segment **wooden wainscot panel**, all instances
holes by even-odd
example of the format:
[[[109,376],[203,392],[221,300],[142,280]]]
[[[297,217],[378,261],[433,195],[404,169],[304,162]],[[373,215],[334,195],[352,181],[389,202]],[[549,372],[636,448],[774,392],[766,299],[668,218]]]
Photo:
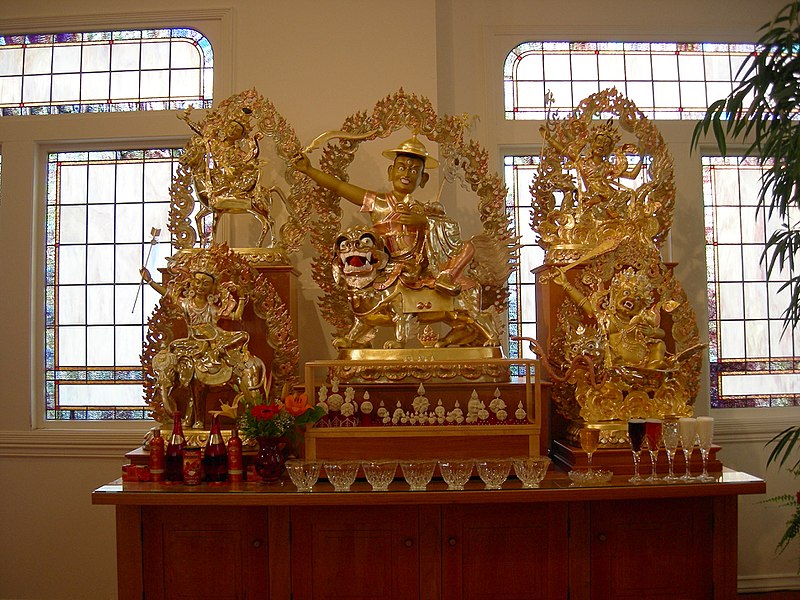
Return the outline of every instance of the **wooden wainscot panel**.
[[[596,600],[638,600],[645,598],[652,600],[702,600],[714,597],[713,580],[713,498],[690,498],[669,500],[596,502],[591,505],[591,531],[590,546],[591,568],[591,599]]]
[[[567,504],[544,503],[533,505],[451,505],[442,507],[442,596],[443,600],[464,598],[491,600],[502,598],[545,600],[567,597],[569,556],[568,549]]]
[[[192,507],[142,507],[145,596],[148,600],[193,600],[200,597],[209,600],[229,600],[235,598],[269,598],[269,555],[267,511],[261,508]]]
[[[292,596],[294,600],[317,600],[330,598],[404,600],[420,597],[420,538],[418,507],[384,506],[361,506],[357,507],[292,507],[291,512],[292,534],[291,550],[292,564]]]

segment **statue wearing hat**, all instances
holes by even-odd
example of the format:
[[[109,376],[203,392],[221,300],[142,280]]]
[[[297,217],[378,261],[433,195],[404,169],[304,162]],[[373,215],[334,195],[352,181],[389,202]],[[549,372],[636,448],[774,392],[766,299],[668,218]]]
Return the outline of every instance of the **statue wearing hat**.
[[[428,169],[436,168],[438,164],[415,134],[397,147],[383,152],[392,162],[388,169],[388,176],[393,190],[381,193],[359,187],[313,167],[305,155],[301,155],[294,163],[295,168],[310,177],[318,184],[333,191],[339,196],[360,207],[361,211],[370,214],[374,231],[383,238],[390,259],[389,274],[383,285],[388,288],[398,280],[410,288],[432,287],[441,292],[452,295],[459,295],[463,283],[459,279],[475,253],[472,244],[461,240],[457,223],[446,217],[440,204],[424,204],[414,199],[412,195],[417,189],[425,186],[429,178]]]

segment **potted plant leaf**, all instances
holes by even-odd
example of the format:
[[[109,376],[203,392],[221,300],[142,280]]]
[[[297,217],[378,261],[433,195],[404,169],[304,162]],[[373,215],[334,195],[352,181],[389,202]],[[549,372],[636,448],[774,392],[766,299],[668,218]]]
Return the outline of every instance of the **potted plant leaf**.
[[[729,141],[744,144],[745,151],[736,153],[758,159],[764,170],[758,195],[759,206],[778,218],[783,225],[772,233],[766,243],[762,259],[766,264],[769,277],[777,266],[779,271],[787,271],[790,276],[780,289],[789,291],[789,305],[783,313],[784,331],[797,328],[800,317],[800,269],[797,261],[800,257],[800,220],[797,213],[800,208],[800,0],[795,0],[782,8],[773,20],[761,27],[756,51],[743,63],[737,74],[738,83],[729,96],[711,104],[704,117],[694,128],[691,145],[694,150],[710,131],[721,155],[727,155]],[[774,445],[766,465],[774,463],[800,476],[800,426],[792,426],[777,434],[767,445]],[[785,532],[778,545],[780,552],[800,533],[800,491],[796,495],[786,494],[768,500],[794,509]]]

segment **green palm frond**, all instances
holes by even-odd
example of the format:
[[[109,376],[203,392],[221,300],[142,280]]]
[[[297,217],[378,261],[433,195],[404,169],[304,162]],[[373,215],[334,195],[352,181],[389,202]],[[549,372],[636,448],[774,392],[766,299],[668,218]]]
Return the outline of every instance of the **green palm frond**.
[[[759,207],[764,207],[770,215],[776,214],[785,225],[771,235],[766,244],[762,261],[766,264],[769,276],[776,270],[787,269],[791,276],[780,288],[789,292],[790,302],[783,314],[784,328],[796,328],[800,320],[800,277],[795,260],[800,254],[800,222],[790,223],[791,208],[800,208],[800,79],[797,75],[800,71],[800,0],[795,0],[784,7],[772,21],[762,27],[757,51],[742,64],[736,76],[739,83],[727,98],[713,102],[693,131],[691,146],[694,150],[709,132],[722,155],[727,155],[729,142],[738,141],[745,144],[745,155],[757,158],[766,170],[761,180],[758,197]]]
[[[800,468],[800,426],[793,426],[787,428],[773,437],[766,445],[775,445],[770,454],[767,460],[767,465],[777,462],[780,467],[784,467],[789,460],[796,459],[793,465],[789,466],[789,470],[799,474]],[[796,446],[798,449],[798,456],[792,457]]]

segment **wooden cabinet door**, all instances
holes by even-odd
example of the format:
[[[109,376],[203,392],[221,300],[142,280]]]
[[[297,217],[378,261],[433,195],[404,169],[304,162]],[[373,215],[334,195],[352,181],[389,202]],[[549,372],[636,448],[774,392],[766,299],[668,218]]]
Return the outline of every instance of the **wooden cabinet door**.
[[[418,508],[394,506],[344,506],[340,507],[292,507],[291,512],[291,566],[293,600],[314,600],[346,598],[350,600],[368,599],[403,600],[420,597],[420,540]]]
[[[267,511],[262,508],[228,507],[143,507],[143,570],[145,598],[149,600],[246,600],[265,599],[269,597],[269,560]]]
[[[537,599],[548,600],[567,597],[568,556],[567,508],[565,503],[538,503],[530,504],[453,505],[442,507],[442,599],[531,600]]]
[[[713,524],[712,498],[593,502],[590,509],[590,572],[592,600],[640,600],[644,598],[651,600],[697,600],[713,598]]]

